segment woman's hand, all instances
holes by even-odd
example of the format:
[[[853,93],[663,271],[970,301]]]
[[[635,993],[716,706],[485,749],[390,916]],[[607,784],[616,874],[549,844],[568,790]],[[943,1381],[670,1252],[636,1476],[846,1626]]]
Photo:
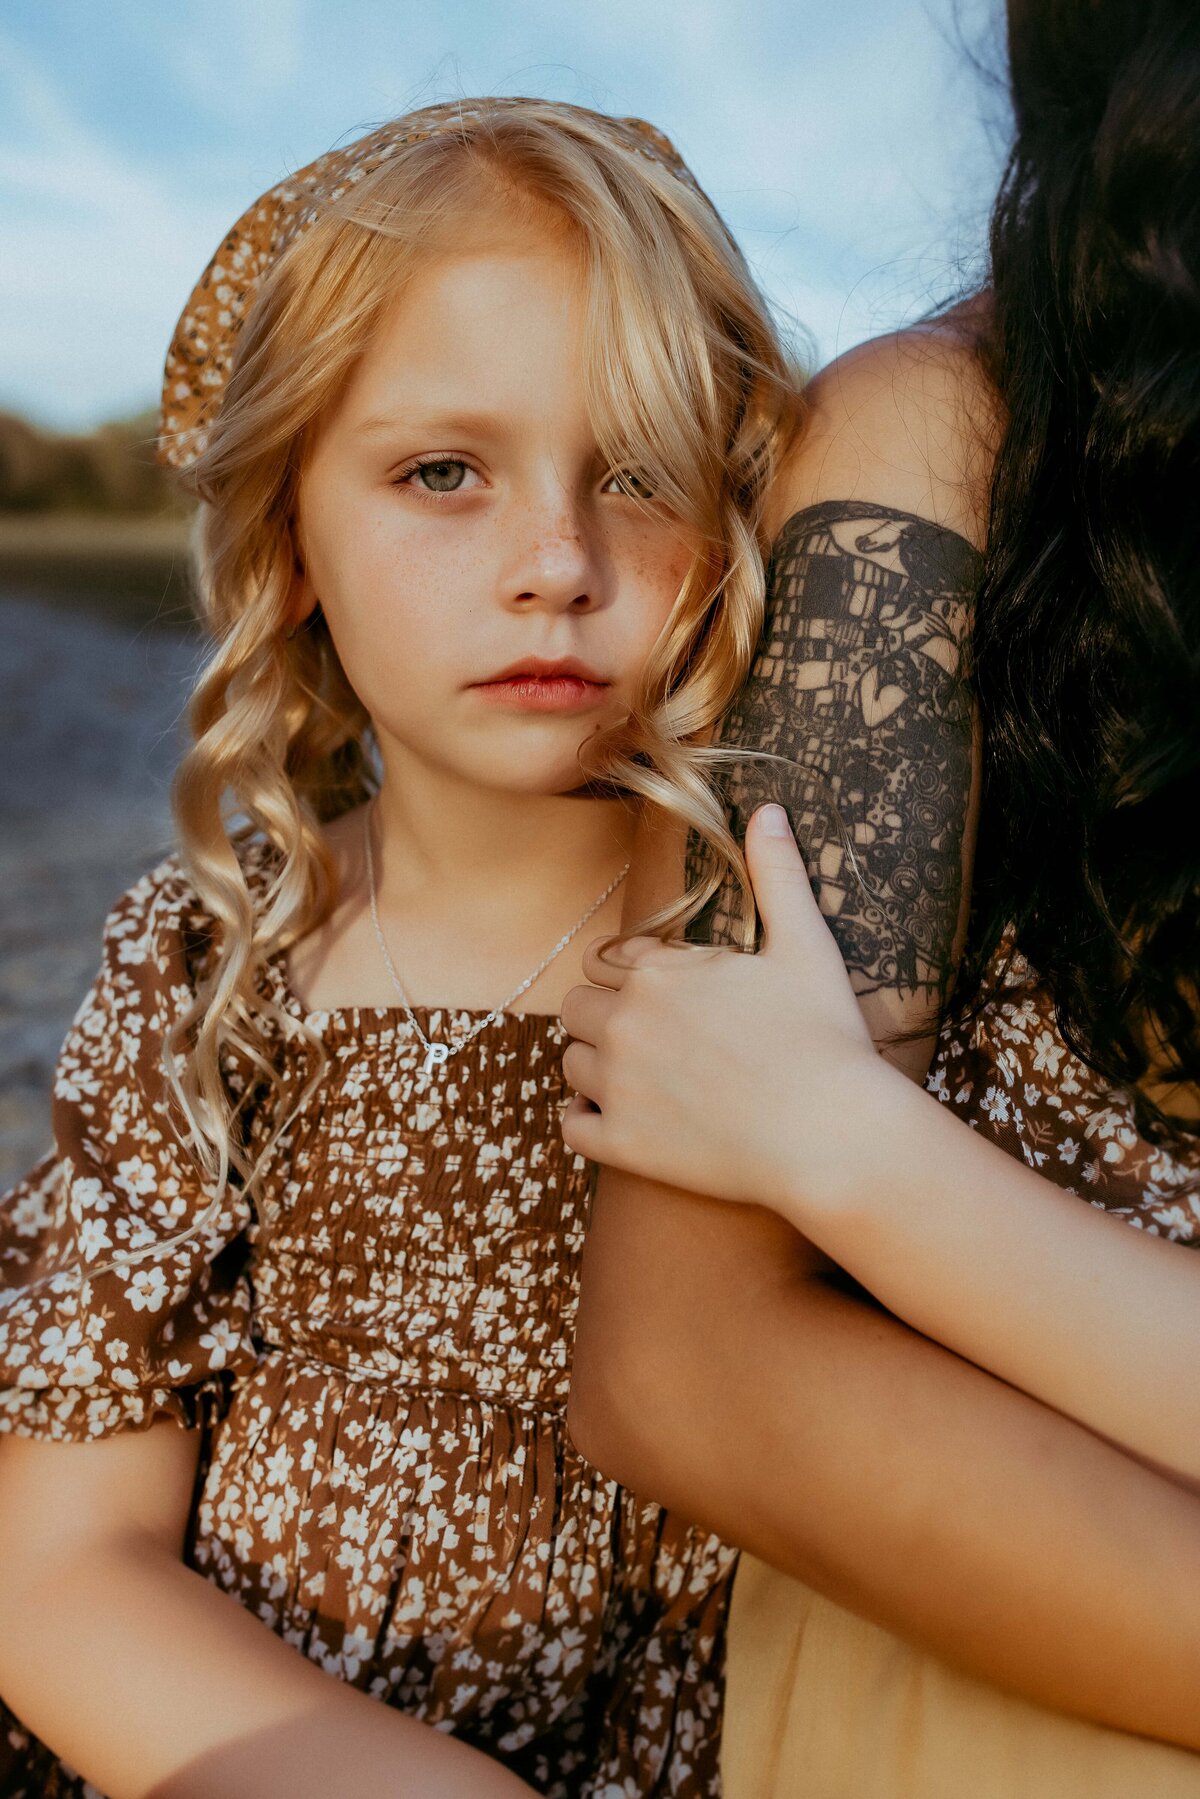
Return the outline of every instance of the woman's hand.
[[[580,1154],[651,1180],[720,1198],[757,1202],[780,1214],[891,1312],[922,1334],[1088,1427],[1195,1491],[1200,1487],[1200,1389],[1176,1374],[1200,1360],[1196,1302],[1200,1264],[1164,1237],[1140,1230],[1066,1192],[964,1124],[877,1055],[789,831],[775,835],[775,807],[756,811],[747,834],[747,856],[767,943],[759,956],[637,940],[607,961],[590,949],[586,970],[607,986],[572,989],[562,1015],[573,1037],[563,1067],[579,1094],[564,1118],[565,1141]]]
[[[794,1217],[799,1177],[810,1204],[834,1198],[866,1177],[865,1140],[883,1134],[876,1109],[906,1080],[878,1059],[838,950],[819,910],[785,813],[779,806],[763,806],[753,816],[745,838],[747,859],[766,942],[759,955],[637,938],[603,953],[597,944],[588,950],[584,969],[593,985],[570,990],[561,1017],[573,1039],[564,1056],[564,1075],[577,1094],[564,1116],[567,1147],[603,1164],[714,1197],[758,1203]]]

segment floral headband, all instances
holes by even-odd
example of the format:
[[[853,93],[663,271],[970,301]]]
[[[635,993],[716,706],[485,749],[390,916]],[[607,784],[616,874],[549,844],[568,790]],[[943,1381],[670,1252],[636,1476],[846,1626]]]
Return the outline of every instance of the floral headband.
[[[547,103],[518,98],[491,98],[483,101],[443,103],[414,112],[383,126],[345,148],[330,151],[260,197],[231,228],[201,276],[177,324],[166,359],[158,447],[159,460],[181,471],[190,468],[201,454],[232,367],[238,334],[265,276],[286,248],[341,196],[407,144],[444,136],[460,136],[471,125],[510,110]],[[668,138],[637,118],[618,119],[581,108],[560,106],[556,110],[573,113],[601,126],[607,135],[665,168],[697,193],[698,185]]]

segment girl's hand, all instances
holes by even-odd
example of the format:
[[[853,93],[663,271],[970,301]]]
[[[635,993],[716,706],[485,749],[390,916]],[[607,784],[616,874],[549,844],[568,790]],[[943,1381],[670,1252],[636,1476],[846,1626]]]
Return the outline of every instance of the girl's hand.
[[[835,1201],[865,1174],[865,1138],[880,1141],[873,1113],[904,1080],[877,1057],[836,945],[823,920],[783,808],[767,805],[752,815],[745,850],[766,943],[758,955],[637,937],[603,955],[596,944],[588,950],[584,967],[592,985],[571,989],[561,1013],[573,1040],[564,1056],[564,1074],[577,1093],[562,1122],[567,1147],[590,1159],[698,1193],[761,1204],[795,1218],[801,1186],[805,1204]]]

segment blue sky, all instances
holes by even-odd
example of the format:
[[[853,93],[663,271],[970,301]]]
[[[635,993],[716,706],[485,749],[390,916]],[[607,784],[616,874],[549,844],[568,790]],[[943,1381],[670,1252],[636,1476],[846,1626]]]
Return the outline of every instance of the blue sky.
[[[976,261],[1005,138],[1002,102],[970,60],[998,66],[996,0],[440,0],[4,0],[0,31],[0,405],[70,429],[138,409],[156,397],[162,357],[177,313],[223,231],[258,193],[338,140],[416,104],[464,93],[534,93],[647,117],[670,133],[740,238],[773,301],[808,330],[821,360],[953,293]]]

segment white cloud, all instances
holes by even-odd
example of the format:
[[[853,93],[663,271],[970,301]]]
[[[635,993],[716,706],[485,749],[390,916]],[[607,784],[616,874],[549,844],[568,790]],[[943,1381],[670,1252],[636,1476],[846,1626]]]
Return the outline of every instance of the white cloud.
[[[197,241],[214,246],[231,217],[225,205],[206,194],[188,206],[172,191],[162,171],[134,163],[81,123],[56,85],[11,42],[0,39],[0,112],[9,126],[0,148],[0,202],[5,208],[7,251],[0,265],[0,404],[14,405],[55,423],[84,424],[146,403],[155,393],[171,327],[209,251],[197,260]]]
[[[563,6],[560,0],[464,0],[436,10],[406,0],[342,0],[337,7],[300,0],[190,0],[175,7],[142,0],[108,0],[106,22],[136,44],[143,77],[188,123],[177,142],[131,151],[93,102],[88,124],[64,60],[23,50],[10,34],[0,34],[0,223],[6,247],[0,270],[0,400],[63,422],[85,423],[154,395],[162,353],[179,309],[223,230],[260,190],[334,141],[404,106],[458,91],[535,91],[650,117],[673,135],[741,239],[773,298],[812,329],[825,355],[912,314],[954,287],[956,243],[976,244],[997,158],[979,123],[984,101],[976,75],[945,36],[953,0],[867,0],[836,10],[824,0],[766,0],[736,8],[717,0],[607,0],[606,6]],[[138,89],[129,83],[111,104],[137,111]]]

